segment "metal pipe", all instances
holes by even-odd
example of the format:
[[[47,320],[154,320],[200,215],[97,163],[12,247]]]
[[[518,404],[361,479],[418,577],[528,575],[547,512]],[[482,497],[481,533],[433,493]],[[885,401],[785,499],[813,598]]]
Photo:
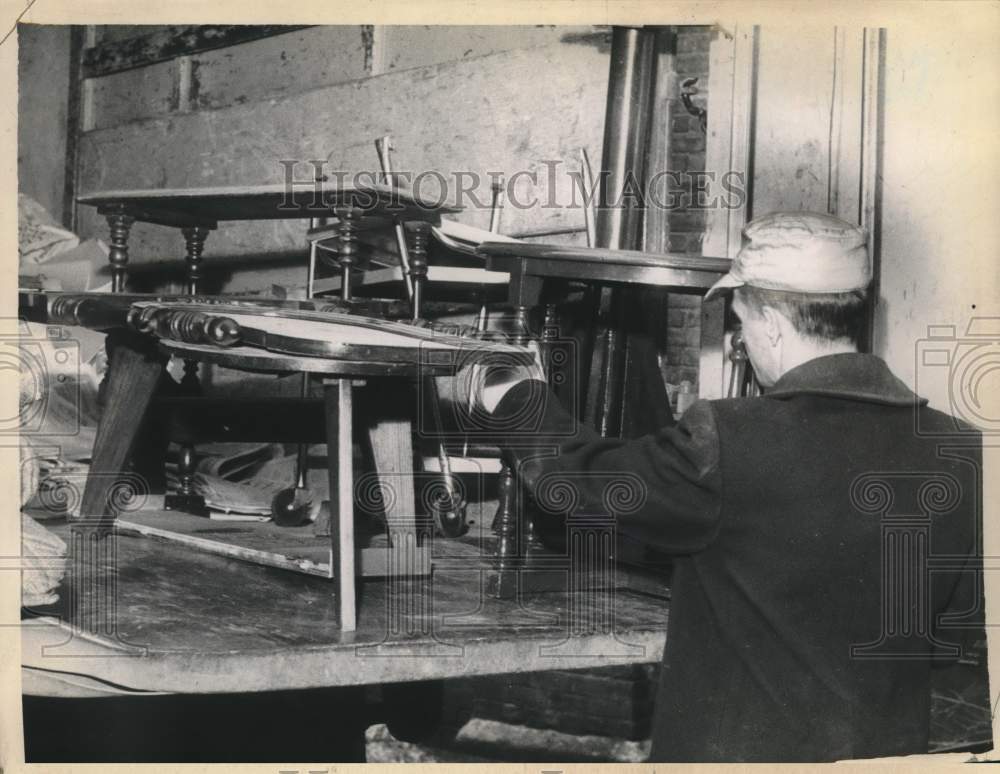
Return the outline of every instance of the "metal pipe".
[[[615,249],[640,249],[642,209],[634,198],[623,199],[623,194],[630,188],[643,193],[645,177],[644,172],[650,111],[655,78],[656,30],[651,28],[615,27],[613,31],[602,156],[601,203],[596,216],[596,246]]]
[[[643,212],[639,198],[645,195],[645,163],[656,67],[657,39],[655,28],[615,27],[613,31],[602,156],[599,202],[595,217],[595,247],[617,249],[641,249]],[[623,396],[627,349],[624,329],[626,306],[619,297],[622,293],[605,286],[600,292],[596,315],[606,329],[590,363],[585,416],[603,436],[617,436],[621,434]]]

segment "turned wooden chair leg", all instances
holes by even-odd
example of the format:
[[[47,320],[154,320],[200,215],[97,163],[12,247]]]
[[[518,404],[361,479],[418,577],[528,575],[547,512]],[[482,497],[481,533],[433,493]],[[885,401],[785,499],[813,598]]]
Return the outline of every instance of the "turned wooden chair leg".
[[[519,579],[528,546],[534,541],[534,534],[525,528],[526,514],[518,512],[518,490],[514,470],[503,460],[498,483],[498,508],[492,524],[497,541],[494,559],[495,568],[487,583],[487,594],[497,598],[510,599],[516,596]],[[511,343],[524,346],[529,342],[528,307],[520,304],[515,307],[514,333],[511,337]]]
[[[194,445],[190,443],[181,444],[177,467],[178,482],[176,491],[165,496],[164,505],[165,510],[175,510],[195,515],[207,515],[207,508],[203,496],[197,493],[195,486],[196,458]],[[198,294],[201,275],[202,257],[205,243],[213,225],[181,228],[186,248],[186,292],[191,295]],[[180,385],[188,395],[197,396],[202,394],[198,362],[189,359],[184,361],[183,376]]]
[[[492,524],[492,530],[496,536],[496,547],[494,557],[494,567],[487,584],[487,594],[493,598],[510,599],[516,597],[519,566],[519,542],[518,538],[519,526],[515,507],[516,485],[514,475],[510,466],[505,461],[501,467],[498,483],[498,508]]]
[[[112,292],[117,293],[125,292],[127,280],[128,252],[128,243],[130,231],[135,219],[121,204],[98,208],[98,212],[106,217],[109,228],[109,253],[108,257],[112,276]]]

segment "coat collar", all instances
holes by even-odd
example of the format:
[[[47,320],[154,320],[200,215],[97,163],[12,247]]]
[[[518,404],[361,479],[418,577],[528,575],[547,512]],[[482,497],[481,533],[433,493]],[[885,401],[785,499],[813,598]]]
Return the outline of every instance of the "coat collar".
[[[799,395],[814,395],[843,398],[896,406],[925,405],[927,400],[916,395],[902,381],[892,374],[885,362],[874,355],[858,353],[847,353],[819,357],[802,364],[785,373],[765,394],[766,398],[786,399]]]

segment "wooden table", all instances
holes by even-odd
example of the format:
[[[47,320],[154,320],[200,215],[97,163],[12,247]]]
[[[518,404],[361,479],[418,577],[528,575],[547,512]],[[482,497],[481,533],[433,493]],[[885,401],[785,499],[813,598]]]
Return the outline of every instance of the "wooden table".
[[[485,256],[487,270],[506,272],[510,274],[509,302],[515,306],[533,306],[537,304],[543,281],[550,278],[591,283],[645,285],[665,287],[675,291],[706,291],[728,271],[732,261],[727,259],[674,254],[656,254],[637,251],[601,249],[568,246],[498,242],[480,244],[478,251]]]
[[[326,182],[182,189],[114,190],[81,195],[76,199],[79,203],[94,207],[108,220],[113,292],[124,292],[127,280],[129,231],[136,220],[180,229],[185,240],[188,293],[197,293],[204,247],[209,232],[217,227],[219,221],[308,219],[336,217],[339,221],[340,263],[349,267],[356,258],[357,231],[363,220],[377,218],[392,222],[414,221],[438,223],[442,214],[460,211],[400,188],[378,184],[337,186]]]
[[[407,278],[417,300],[422,294],[427,275],[426,244],[429,225],[439,223],[442,214],[460,211],[394,185],[370,184],[335,185],[320,181],[262,185],[181,189],[112,190],[78,196],[79,203],[97,208],[109,224],[109,260],[112,276],[112,292],[126,292],[129,232],[135,220],[180,229],[186,246],[186,293],[197,294],[202,274],[202,257],[209,232],[221,221],[307,219],[312,225],[325,218],[336,217],[337,266],[341,277],[341,298],[347,302],[351,297],[351,286],[360,258],[357,231],[364,225],[383,225],[403,231],[404,221],[411,227],[415,247]],[[190,493],[190,473],[187,464],[194,452],[188,445],[182,452],[182,491],[172,496],[170,507],[192,511],[203,509],[202,498]],[[190,358],[184,360],[184,375],[180,384],[189,395],[200,394],[197,360]],[[312,285],[314,266],[310,258],[308,285]]]
[[[207,762],[316,760],[365,761],[365,726],[375,722],[403,723],[404,734],[431,733],[451,722],[442,707],[442,680],[480,675],[571,669],[660,661],[665,637],[667,604],[663,597],[630,591],[626,580],[612,590],[543,593],[504,601],[483,594],[492,546],[475,540],[434,542],[434,575],[420,580],[366,580],[361,583],[358,629],[352,633],[337,629],[338,606],[327,580],[209,554],[141,535],[124,525],[108,543],[103,563],[86,556],[86,533],[73,538],[69,526],[55,527],[71,544],[71,568],[59,604],[33,611],[36,616],[22,621],[22,685],[27,754],[31,761]],[[234,524],[202,520],[206,534],[239,528]],[[181,514],[148,512],[143,518],[197,518]],[[373,704],[372,685],[379,685],[381,703]],[[569,576],[573,563],[562,563]]]
[[[160,321],[157,334],[142,334],[130,329],[113,329],[108,336],[114,338],[102,417],[97,431],[92,460],[80,507],[83,520],[93,520],[96,539],[104,535],[117,515],[122,475],[167,358],[176,356],[193,363],[206,361],[241,371],[313,374],[322,378],[330,494],[330,567],[339,613],[337,627],[352,632],[356,624],[354,512],[355,484],[353,474],[353,392],[356,379],[381,379],[385,411],[370,419],[368,430],[380,491],[385,488],[384,516],[393,536],[379,570],[370,556],[368,563],[373,572],[388,575],[427,574],[426,549],[418,545],[413,480],[411,408],[395,394],[389,381],[394,379],[423,380],[455,372],[459,351],[449,338],[414,327],[347,315],[237,306],[147,302],[134,304],[129,314],[141,310]],[[232,342],[227,345],[200,343],[208,319],[229,324],[236,335],[268,337],[260,343],[279,351]],[[496,351],[500,344],[469,342],[462,356],[474,359]],[[308,352],[311,356],[290,354],[290,350]],[[527,355],[506,347],[514,356]],[[453,341],[466,346],[466,341],[452,337]]]
[[[487,241],[479,246],[488,270],[507,272],[511,276],[508,297],[519,320],[527,320],[528,310],[540,303],[545,280],[588,283],[601,300],[594,314],[598,318],[612,315],[609,288],[617,286],[652,286],[679,292],[702,294],[730,270],[731,259],[670,253],[660,254],[636,251],[540,244],[517,244]],[[633,366],[624,362],[631,355],[612,324],[594,339],[595,353],[587,369],[583,418],[604,434],[617,435],[623,412],[624,373]],[[723,397],[726,372],[724,320],[724,300],[718,299],[701,306],[701,352],[699,360],[699,397],[712,399]],[[546,308],[547,329],[558,328],[554,304]],[[616,310],[619,318],[626,312],[620,308]],[[660,380],[658,372],[649,378]]]
[[[491,547],[484,536],[432,542],[433,576],[422,579],[367,580],[361,583],[358,628],[352,633],[337,628],[338,604],[326,579],[241,562],[145,536],[128,527],[117,530],[103,557],[86,553],[86,541],[72,539],[71,528],[65,524],[54,528],[72,546],[70,570],[59,605],[37,611],[40,616],[23,622],[22,651],[26,693],[51,696],[92,695],[104,689],[184,693],[230,693],[406,682],[455,677],[659,661],[664,643],[667,614],[666,597],[630,591],[624,574],[612,588],[526,594],[517,600],[496,600],[483,594]],[[242,526],[203,520],[206,534]],[[107,599],[115,600],[99,620],[88,615]],[[565,557],[558,563],[569,576],[573,563]]]

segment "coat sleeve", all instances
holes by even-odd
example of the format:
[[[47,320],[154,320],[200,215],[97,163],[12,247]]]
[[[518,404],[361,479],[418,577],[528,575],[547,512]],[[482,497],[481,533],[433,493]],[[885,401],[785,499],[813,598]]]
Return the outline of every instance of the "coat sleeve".
[[[570,513],[615,516],[619,531],[665,553],[686,554],[703,550],[718,533],[721,504],[721,480],[719,468],[719,439],[712,405],[706,401],[695,402],[677,424],[635,439],[605,439],[570,416],[542,382],[532,381],[516,385],[499,403],[493,416],[507,428],[500,443],[519,480],[543,512],[566,515]]]

